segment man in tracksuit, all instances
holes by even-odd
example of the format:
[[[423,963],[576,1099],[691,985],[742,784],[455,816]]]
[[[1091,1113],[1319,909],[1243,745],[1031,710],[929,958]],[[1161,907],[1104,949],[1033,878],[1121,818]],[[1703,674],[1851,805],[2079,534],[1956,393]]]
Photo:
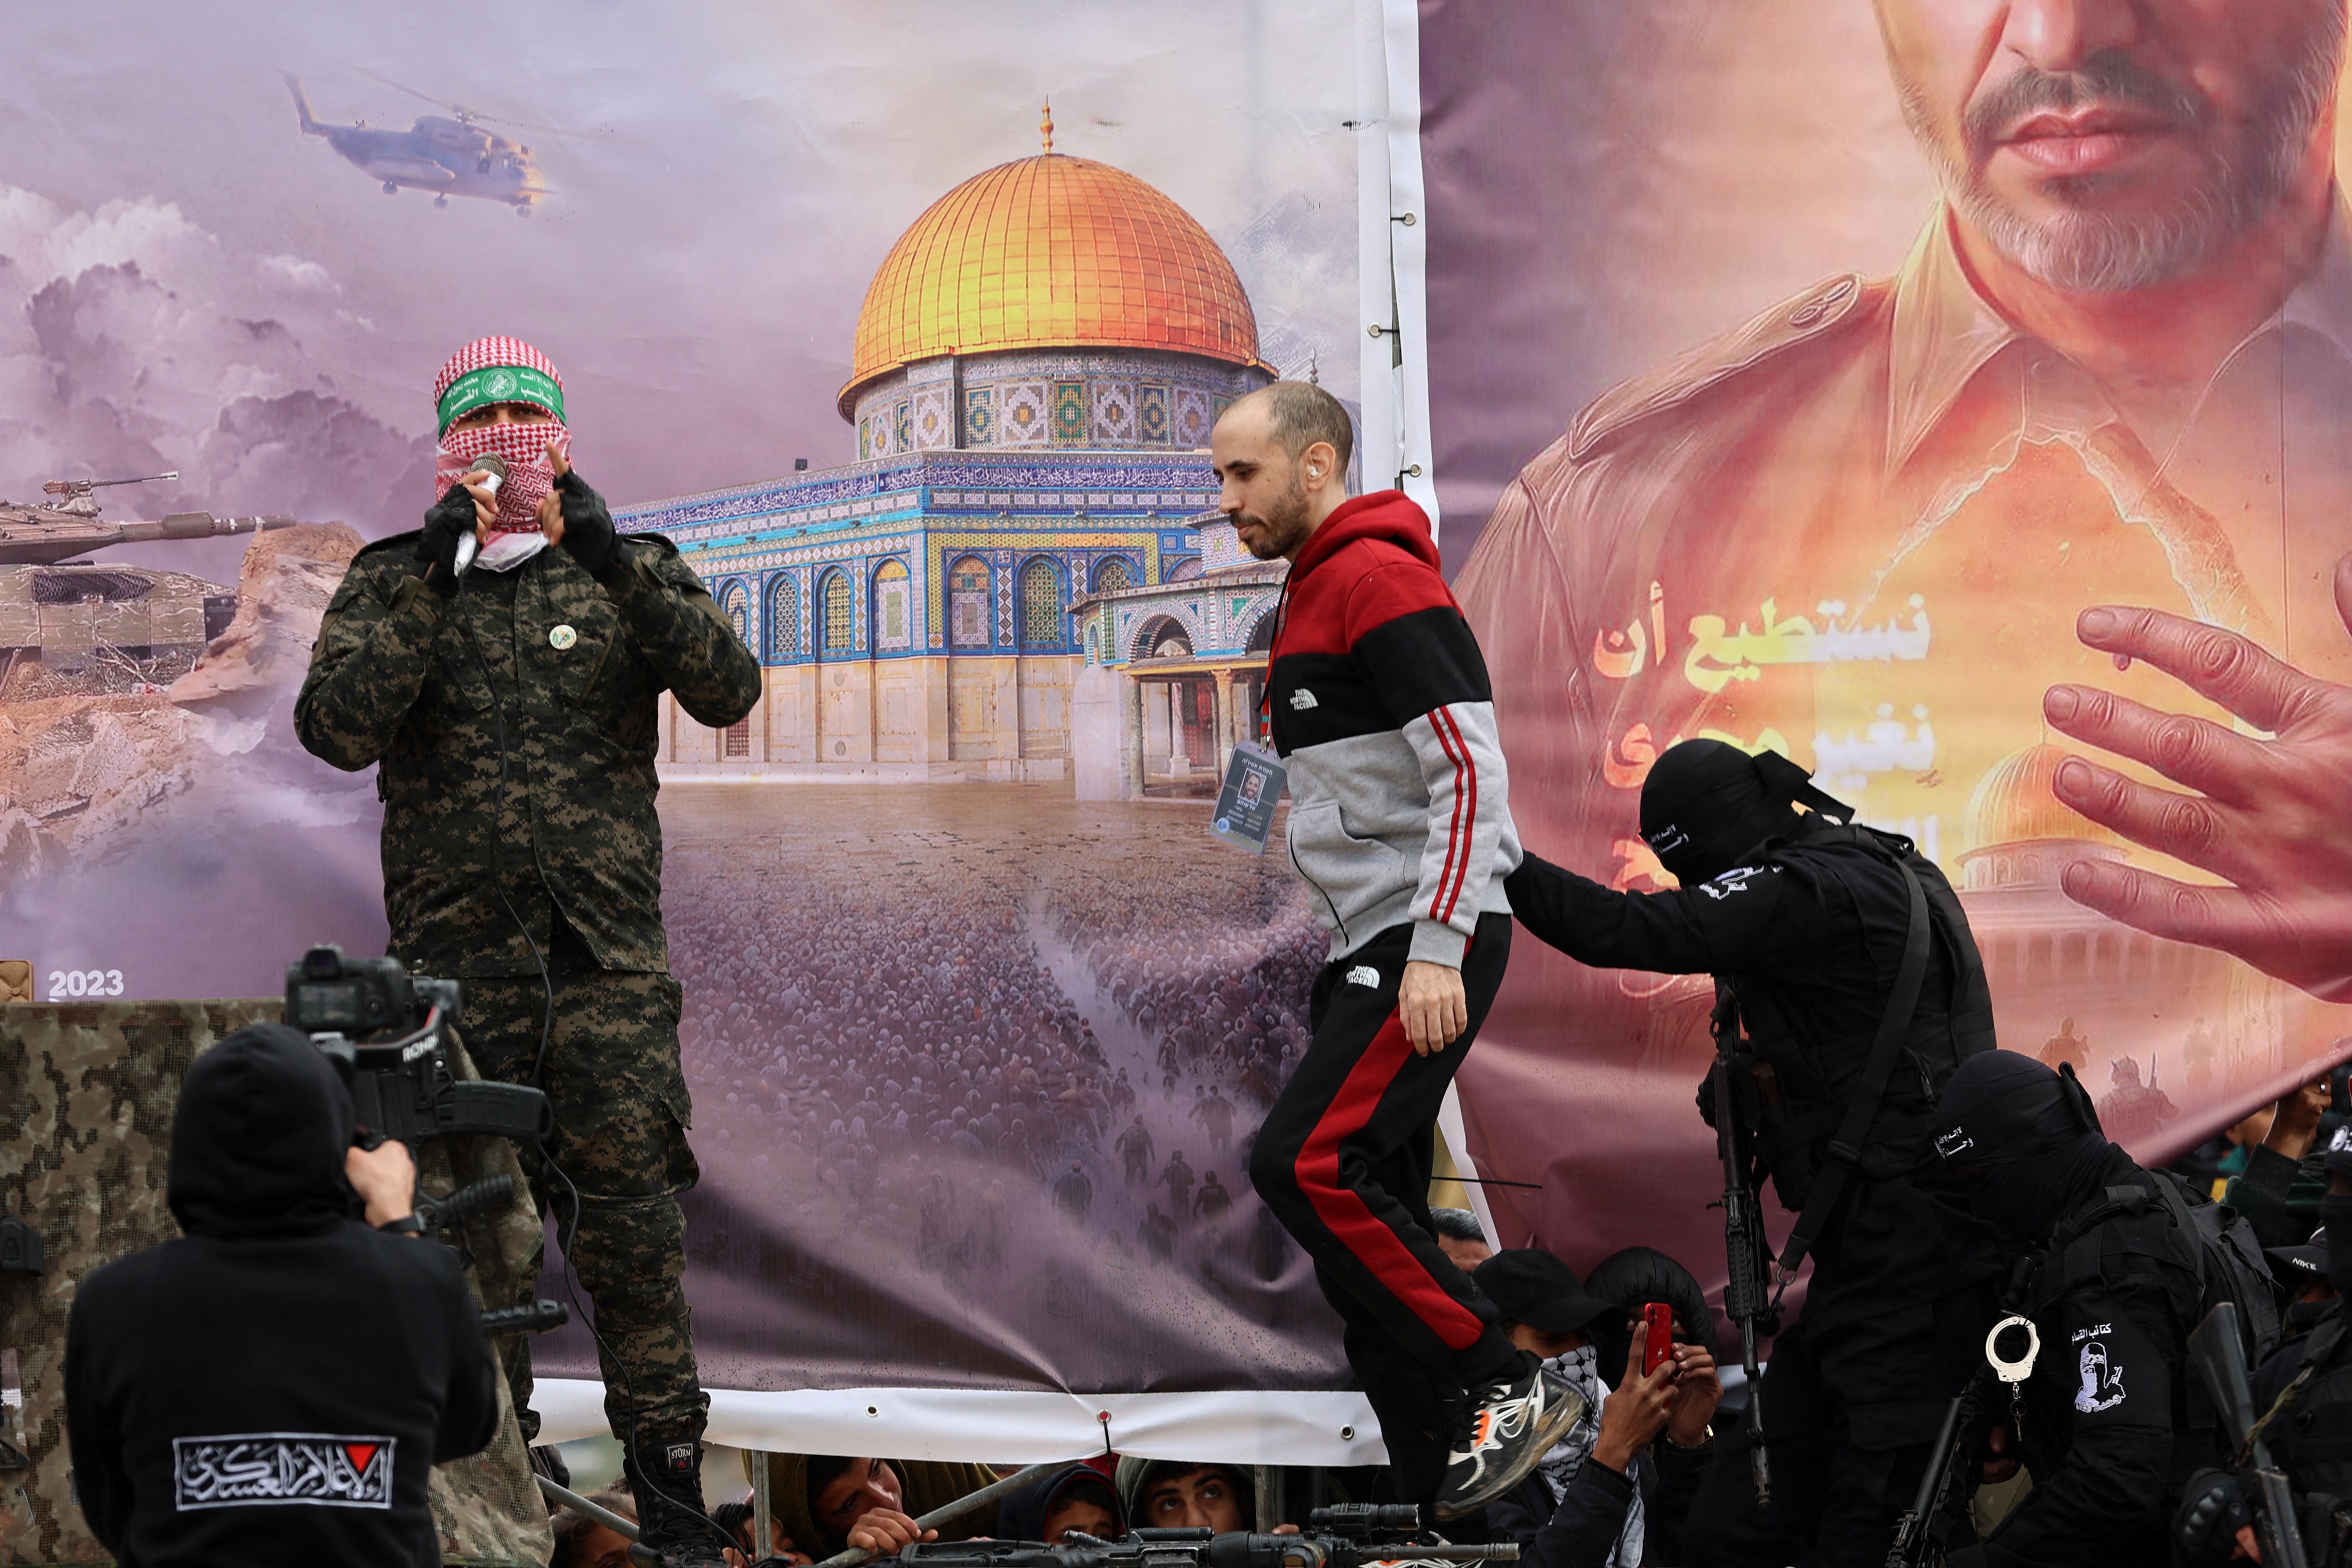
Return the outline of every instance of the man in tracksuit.
[[[1519,861],[1485,662],[1443,578],[1426,515],[1395,489],[1348,500],[1344,479],[1353,438],[1343,405],[1314,385],[1278,382],[1233,404],[1211,437],[1223,510],[1254,555],[1292,563],[1267,679],[1275,744],[1288,764],[1290,852],[1332,945],[1311,997],[1312,1043],[1256,1135],[1249,1166],[1255,1190],[1314,1260],[1322,1290],[1344,1321],[1347,1354],[1382,1423],[1398,1497],[1456,1518],[1508,1491],[1572,1425],[1582,1402],[1498,1328],[1494,1309],[1437,1244],[1426,1202],[1435,1119],[1448,1085],[1499,986],[1507,955],[1511,923],[1502,881]]]

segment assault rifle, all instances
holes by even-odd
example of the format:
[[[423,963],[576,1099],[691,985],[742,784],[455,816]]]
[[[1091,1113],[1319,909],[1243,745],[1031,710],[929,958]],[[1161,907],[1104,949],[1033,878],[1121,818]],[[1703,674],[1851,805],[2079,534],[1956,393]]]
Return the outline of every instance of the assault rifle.
[[[1759,1332],[1769,1332],[1778,1314],[1768,1300],[1768,1251],[1756,1193],[1749,1181],[1750,1159],[1744,1144],[1739,1102],[1732,1075],[1737,1069],[1732,1054],[1738,1037],[1719,1002],[1717,1031],[1718,1052],[1712,1072],[1715,1127],[1725,1182],[1720,1205],[1724,1211],[1727,1275],[1724,1291],[1725,1312],[1740,1329],[1747,1397],[1745,1421],[1749,1440],[1751,1481],[1759,1508],[1769,1506],[1771,1491],[1770,1474],[1760,1406],[1760,1370],[1758,1349]]]
[[[2216,1305],[2188,1338],[2189,1355],[2220,1413],[2233,1450],[2231,1465],[2253,1507],[2262,1563],[2268,1568],[2306,1568],[2308,1561],[2291,1489],[2285,1475],[2273,1465],[2263,1437],[2267,1420],[2256,1421],[2236,1303],[2225,1300]]]
[[[1993,1415],[1996,1383],[2006,1384],[2015,1392],[2031,1373],[2039,1351],[2038,1333],[2015,1311],[2029,1292],[2038,1266],[2034,1254],[2018,1258],[2002,1300],[2001,1317],[1987,1338],[1987,1354],[1960,1393],[1950,1402],[1912,1506],[1900,1518],[1885,1563],[1887,1568],[1926,1568],[1941,1557],[1949,1520],[1970,1494],[1966,1477]]]
[[[1465,1545],[1418,1542],[1406,1539],[1419,1531],[1419,1509],[1412,1505],[1347,1505],[1313,1510],[1305,1534],[1212,1533],[1207,1529],[1142,1529],[1115,1542],[1077,1534],[1058,1544],[988,1540],[914,1544],[903,1549],[898,1560],[906,1568],[1361,1568],[1378,1563],[1436,1563],[1516,1562],[1520,1549],[1513,1542]]]

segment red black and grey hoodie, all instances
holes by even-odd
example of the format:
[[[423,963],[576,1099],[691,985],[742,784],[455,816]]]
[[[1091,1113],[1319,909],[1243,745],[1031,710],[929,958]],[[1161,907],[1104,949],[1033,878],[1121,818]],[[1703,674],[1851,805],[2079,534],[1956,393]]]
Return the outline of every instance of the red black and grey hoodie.
[[[1287,836],[1292,861],[1311,888],[1336,960],[1396,925],[1413,924],[1409,958],[1456,967],[1482,913],[1508,911],[1502,880],[1520,861],[1486,666],[1468,625],[1438,571],[1439,554],[1423,511],[1393,489],[1353,499],[1334,510],[1310,537],[1293,565],[1270,664],[1268,695],[1275,746],[1286,762],[1292,802]]]

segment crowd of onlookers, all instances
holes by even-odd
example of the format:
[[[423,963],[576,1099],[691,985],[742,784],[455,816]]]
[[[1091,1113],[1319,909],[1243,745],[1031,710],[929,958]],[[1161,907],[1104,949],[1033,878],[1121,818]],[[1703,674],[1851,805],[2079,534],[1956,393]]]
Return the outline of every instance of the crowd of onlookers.
[[[764,1455],[772,1473],[769,1554],[802,1565],[856,1544],[892,1551],[912,1540],[991,1538],[1067,1543],[1077,1534],[1115,1541],[1132,1527],[1295,1532],[1299,1527],[1274,1518],[1259,1506],[1254,1467],[1216,1462],[1157,1460],[1108,1456],[1060,1467],[998,1501],[931,1531],[919,1531],[915,1516],[977,1489],[1014,1468],[841,1457]],[[625,1568],[627,1538],[583,1511],[558,1506],[550,1516],[557,1545],[551,1568]],[[734,1544],[729,1559],[737,1564],[756,1562],[755,1507],[747,1489],[740,1499],[715,1505],[710,1516]],[[587,1500],[634,1523],[636,1511],[627,1489],[616,1487],[589,1494]]]

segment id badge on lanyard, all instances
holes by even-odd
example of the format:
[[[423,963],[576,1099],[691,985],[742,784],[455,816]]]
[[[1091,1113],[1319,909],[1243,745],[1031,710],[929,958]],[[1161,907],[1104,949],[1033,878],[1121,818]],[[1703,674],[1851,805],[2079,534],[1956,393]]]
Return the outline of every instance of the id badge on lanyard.
[[[1273,829],[1275,811],[1285,787],[1287,768],[1273,751],[1255,742],[1236,746],[1216,802],[1210,831],[1223,842],[1255,854],[1263,853]]]

